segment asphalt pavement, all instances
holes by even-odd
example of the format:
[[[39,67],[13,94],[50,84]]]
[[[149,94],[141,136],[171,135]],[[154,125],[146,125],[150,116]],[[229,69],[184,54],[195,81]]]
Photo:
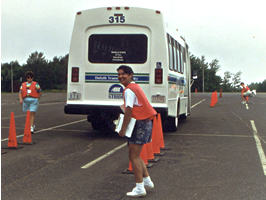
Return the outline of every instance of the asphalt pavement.
[[[66,93],[47,93],[42,97],[36,119],[37,132],[32,136],[34,145],[19,145],[20,149],[6,149],[9,128],[10,112],[14,112],[15,116],[16,132],[19,144],[22,140],[26,115],[21,111],[21,107],[18,103],[17,94],[1,94],[1,144],[2,148],[1,161],[1,195],[4,200],[126,200],[126,192],[131,191],[135,184],[133,175],[121,173],[128,167],[128,152],[125,139],[113,134],[94,131],[84,115],[64,115],[64,106],[66,97]],[[186,121],[181,122],[176,132],[164,133],[164,141],[166,149],[161,151],[165,155],[156,157],[160,160],[148,169],[156,188],[148,193],[144,199],[157,200],[266,200],[266,162],[265,158],[266,148],[266,94],[259,94],[251,100],[248,108],[241,104],[240,94],[224,93],[213,108],[210,107],[211,93],[193,93],[192,98],[192,114]]]

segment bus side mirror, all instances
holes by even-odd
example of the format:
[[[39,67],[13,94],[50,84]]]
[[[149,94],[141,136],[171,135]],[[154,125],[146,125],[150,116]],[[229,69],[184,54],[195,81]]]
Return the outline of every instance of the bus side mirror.
[[[197,79],[197,72],[195,71],[193,71],[192,75],[192,79],[195,80]]]

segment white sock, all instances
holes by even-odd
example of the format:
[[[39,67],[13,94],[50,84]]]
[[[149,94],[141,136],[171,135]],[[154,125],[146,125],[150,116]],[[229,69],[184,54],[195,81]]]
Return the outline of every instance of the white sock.
[[[143,179],[144,183],[148,183],[152,181],[151,180],[150,176],[146,176],[148,177],[143,177]]]
[[[136,188],[139,189],[144,189],[144,182],[140,182],[142,183],[136,183]]]

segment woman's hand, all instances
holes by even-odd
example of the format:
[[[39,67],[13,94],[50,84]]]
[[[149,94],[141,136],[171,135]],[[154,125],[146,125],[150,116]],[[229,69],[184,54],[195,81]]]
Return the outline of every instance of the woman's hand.
[[[125,135],[126,130],[125,132],[125,130],[121,129],[118,134],[122,137],[126,136]]]

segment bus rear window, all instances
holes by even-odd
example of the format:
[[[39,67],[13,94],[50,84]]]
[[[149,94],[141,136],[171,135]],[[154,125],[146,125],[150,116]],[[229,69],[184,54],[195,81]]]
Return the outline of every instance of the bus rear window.
[[[143,34],[94,34],[89,37],[88,44],[89,49],[88,54],[88,60],[92,63],[145,63],[147,59],[147,36]]]

